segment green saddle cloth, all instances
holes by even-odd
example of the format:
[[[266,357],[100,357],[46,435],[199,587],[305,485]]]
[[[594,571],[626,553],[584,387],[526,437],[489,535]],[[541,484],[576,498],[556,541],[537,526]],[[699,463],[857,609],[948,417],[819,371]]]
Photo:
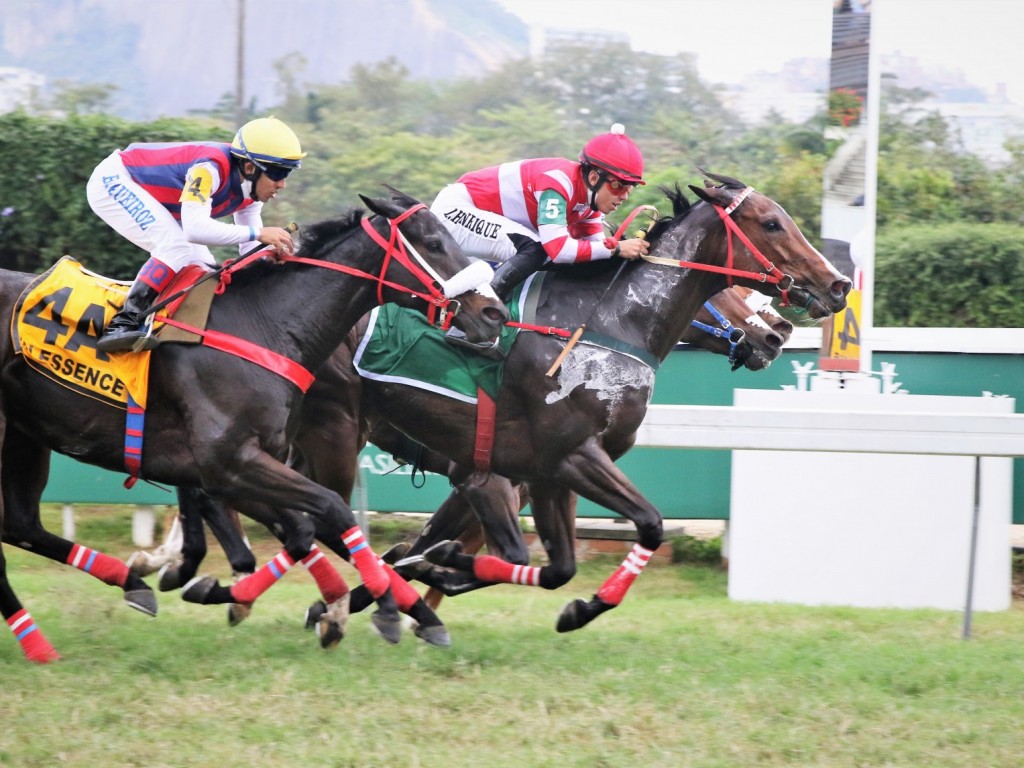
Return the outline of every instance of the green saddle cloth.
[[[371,314],[370,325],[356,351],[353,361],[360,376],[374,380],[403,384],[439,393],[469,403],[476,403],[479,388],[495,399],[501,386],[504,364],[444,341],[444,332],[429,324],[422,313],[387,304],[376,308]],[[499,340],[500,348],[507,356],[519,329],[504,327]],[[519,319],[519,303],[513,300],[508,305],[514,321]]]

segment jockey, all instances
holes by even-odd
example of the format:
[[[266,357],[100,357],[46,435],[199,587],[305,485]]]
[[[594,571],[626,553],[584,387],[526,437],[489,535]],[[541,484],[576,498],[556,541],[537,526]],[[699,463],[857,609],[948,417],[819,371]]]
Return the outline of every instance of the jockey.
[[[182,268],[190,264],[218,265],[207,246],[243,245],[259,241],[286,255],[294,251],[290,233],[284,228],[262,226],[261,207],[286,186],[286,177],[301,165],[302,152],[296,135],[287,125],[274,117],[255,119],[240,127],[231,144],[212,142],[170,143],[136,143],[111,154],[96,167],[87,184],[87,197],[92,210],[121,235],[151,254],[131,286],[124,304],[105,329],[96,347],[103,352],[129,351],[147,333],[142,328],[145,313],[159,293]],[[215,220],[233,213],[233,224]]]
[[[605,238],[603,218],[624,203],[635,186],[643,183],[643,156],[619,123],[606,133],[595,136],[585,144],[577,162],[560,158],[526,159],[467,173],[440,191],[430,209],[441,220],[467,254],[499,264],[491,285],[500,298],[506,299],[513,288],[547,263],[575,264],[618,256],[632,260],[648,253],[649,243],[641,238],[626,239],[614,244]],[[447,336],[450,341],[464,345],[461,332],[453,328]],[[480,350],[491,348],[486,345],[470,345]]]

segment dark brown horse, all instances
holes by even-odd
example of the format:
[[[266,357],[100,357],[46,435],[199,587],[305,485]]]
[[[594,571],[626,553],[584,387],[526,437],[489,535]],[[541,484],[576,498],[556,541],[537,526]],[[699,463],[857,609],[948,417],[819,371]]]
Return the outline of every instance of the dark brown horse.
[[[373,623],[385,638],[396,643],[401,633],[391,574],[367,545],[344,499],[284,463],[297,428],[303,389],[291,380],[249,361],[203,345],[164,345],[153,351],[141,478],[186,488],[200,488],[280,533],[286,545],[273,563],[230,588],[212,587],[206,601],[249,602],[296,562],[303,561],[333,603],[348,589],[314,546],[314,521],[322,520],[332,530],[345,532],[344,547],[379,606]],[[356,321],[377,303],[393,301],[419,309],[459,303],[455,323],[474,339],[492,338],[509,314],[491,292],[478,264],[464,255],[438,220],[416,201],[397,193],[390,199],[361,198],[375,215],[365,220],[360,210],[310,228],[303,236],[296,257],[312,261],[284,265],[258,264],[236,273],[230,288],[212,304],[207,327],[213,331],[244,338],[305,371],[317,371]],[[0,347],[0,436],[2,440],[3,539],[88,571],[105,582],[124,587],[129,605],[155,614],[148,587],[117,560],[46,532],[39,523],[39,501],[47,479],[51,449],[113,471],[124,471],[125,411],[74,393],[28,366],[6,337]],[[0,611],[16,634],[28,659],[45,662],[57,657],[11,590],[0,550]],[[5,318],[35,275],[0,271],[0,312]],[[95,328],[53,312],[54,331],[79,334],[79,344],[95,344]],[[421,611],[420,618],[444,630],[434,615]]]
[[[462,570],[464,575],[435,571],[433,584],[452,594],[486,583],[507,582],[529,583],[552,589],[565,584],[575,573],[574,544],[575,493],[633,521],[640,537],[629,559],[590,602],[576,601],[566,608],[558,624],[560,631],[578,628],[617,604],[662,539],[661,516],[613,463],[632,446],[650,399],[655,369],[686,331],[705,298],[723,289],[730,278],[765,291],[786,292],[818,319],[843,307],[851,284],[811,246],[784,210],[775,202],[728,177],[711,176],[717,185],[692,190],[703,200],[691,208],[678,189],[671,195],[676,216],[659,222],[651,229],[652,258],[620,266],[607,262],[552,272],[543,282],[538,302],[538,322],[561,328],[576,328],[585,323],[595,339],[572,348],[555,375],[546,374],[565,347],[565,341],[547,334],[521,332],[510,350],[498,396],[489,469],[477,469],[476,406],[407,384],[385,381],[365,382],[335,354],[317,374],[322,395],[308,397],[296,443],[313,478],[344,495],[351,493],[358,448],[374,426],[372,419],[385,419],[418,443],[451,460],[449,476],[489,531],[504,529],[510,508],[518,509],[519,497],[505,499],[497,509],[488,508],[492,482],[529,483],[533,516],[551,563],[543,568],[528,568],[490,556],[474,560],[447,543],[430,553],[437,564]],[[520,535],[498,544],[499,551],[515,551]],[[359,589],[353,597],[354,608],[367,603]],[[318,526],[317,537],[330,539],[333,533]]]
[[[731,178],[710,176],[718,185],[691,189],[703,200],[691,208],[678,190],[672,196],[676,216],[658,222],[649,233],[653,259],[628,263],[619,275],[611,263],[556,272],[544,280],[538,303],[538,322],[569,329],[585,324],[601,341],[572,349],[554,377],[546,374],[565,346],[563,341],[545,334],[520,333],[505,363],[504,381],[496,399],[493,449],[488,470],[476,469],[476,407],[409,385],[382,381],[362,382],[364,403],[414,440],[451,459],[450,478],[490,532],[508,529],[508,509],[518,503],[517,494],[487,489],[497,475],[529,485],[534,521],[550,562],[541,568],[525,566],[526,552],[513,564],[492,556],[473,558],[444,542],[429,552],[431,562],[463,573],[433,572],[431,584],[452,595],[483,583],[524,583],[554,589],[568,582],[575,572],[574,539],[575,493],[634,522],[639,537],[631,555],[590,601],[577,600],[566,607],[557,623],[560,631],[576,629],[618,604],[662,539],[661,516],[613,463],[632,446],[650,398],[655,369],[681,337],[705,299],[726,286],[726,265],[745,273],[731,278],[766,292],[780,290],[752,275],[762,270],[755,250],[786,274],[781,282],[816,319],[843,308],[850,283],[812,246],[778,204]],[[319,456],[339,445],[325,435],[325,443],[301,446],[305,456]],[[358,386],[340,371],[332,384],[321,374],[324,387]],[[518,537],[497,542],[499,551],[515,551]],[[493,496],[507,499],[494,510]],[[356,593],[353,610],[366,600]],[[743,245],[731,242],[734,233]]]

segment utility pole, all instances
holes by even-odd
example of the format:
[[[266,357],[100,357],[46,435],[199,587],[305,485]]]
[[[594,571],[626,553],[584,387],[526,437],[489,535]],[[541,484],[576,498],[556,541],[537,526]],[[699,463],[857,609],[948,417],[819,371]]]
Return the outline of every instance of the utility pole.
[[[237,18],[236,65],[235,110],[235,120],[236,128],[244,123],[245,114],[244,64],[244,41],[245,19],[245,0],[237,0]]]

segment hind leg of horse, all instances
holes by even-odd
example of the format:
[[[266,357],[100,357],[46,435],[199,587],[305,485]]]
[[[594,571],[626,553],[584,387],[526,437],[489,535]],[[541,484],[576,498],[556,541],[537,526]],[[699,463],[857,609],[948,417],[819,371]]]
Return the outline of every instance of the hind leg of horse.
[[[70,565],[91,575],[108,585],[120,587],[124,592],[125,602],[131,607],[153,617],[157,612],[157,603],[152,589],[120,560],[50,533],[42,526],[39,503],[48,478],[50,451],[14,430],[7,430],[4,441],[2,457],[2,492],[5,511],[2,536],[4,541],[61,563]]]
[[[0,612],[17,640],[26,659],[36,663],[47,663],[58,660],[60,656],[38,628],[29,612],[23,607],[10,585],[7,574],[6,562],[2,547],[0,547]]]
[[[269,455],[252,442],[233,447],[233,453],[228,456],[214,454],[198,457],[200,466],[207,467],[217,476],[204,479],[204,486],[217,490],[214,495],[223,496],[225,501],[247,514],[246,504],[258,499],[262,504],[275,509],[290,509],[308,514],[314,518],[326,520],[333,530],[341,531],[342,541],[352,557],[353,564],[378,604],[374,624],[387,640],[395,643],[400,636],[400,619],[388,574],[366,540],[351,509],[339,494],[313,481]]]

